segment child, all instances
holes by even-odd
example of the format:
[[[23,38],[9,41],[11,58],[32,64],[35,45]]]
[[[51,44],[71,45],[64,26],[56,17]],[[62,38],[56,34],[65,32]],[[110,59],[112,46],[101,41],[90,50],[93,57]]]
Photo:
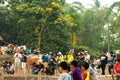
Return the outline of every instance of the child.
[[[8,62],[9,61],[5,61],[3,64],[3,70],[4,74],[5,74]]]
[[[114,72],[117,78],[116,80],[120,80],[120,59],[117,59],[115,64],[114,67]]]
[[[79,70],[78,65],[77,60],[76,62],[75,60],[71,62],[70,67],[72,71],[70,73],[72,76],[73,80],[82,80],[82,77],[80,69]]]
[[[90,75],[90,80],[97,80],[97,76],[98,74],[97,70],[94,66],[94,64],[91,64],[91,67],[90,65],[88,71]]]
[[[20,73],[21,69],[21,62],[22,56],[20,52],[19,54],[19,50],[16,50],[16,53],[14,55],[15,67],[15,69],[16,73]]]
[[[82,67],[82,80],[90,80],[89,78],[90,76],[89,77],[89,72],[87,71],[89,67],[89,64],[87,62],[83,62]]]
[[[10,63],[9,61],[9,74],[14,74],[15,70],[14,66],[11,61]]]
[[[59,72],[61,73],[59,78],[57,79],[60,80],[72,80],[70,75],[66,72],[68,72],[68,64],[65,62],[61,62],[59,65]]]
[[[92,67],[94,71],[96,76],[98,75],[98,70],[95,66],[95,64],[91,64],[91,68]]]

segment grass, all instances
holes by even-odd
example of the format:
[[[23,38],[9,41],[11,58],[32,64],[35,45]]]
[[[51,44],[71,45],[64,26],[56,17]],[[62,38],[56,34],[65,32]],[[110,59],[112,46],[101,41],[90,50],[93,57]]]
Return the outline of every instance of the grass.
[[[13,62],[14,60],[13,55],[9,55],[5,54],[4,55],[0,55],[0,67],[2,67],[2,64],[6,61],[8,61]]]

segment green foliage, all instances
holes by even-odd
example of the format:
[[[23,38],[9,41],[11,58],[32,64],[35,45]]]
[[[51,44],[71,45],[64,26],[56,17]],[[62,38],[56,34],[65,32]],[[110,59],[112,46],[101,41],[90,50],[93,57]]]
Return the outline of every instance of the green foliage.
[[[1,31],[2,36],[6,39],[5,40],[14,44],[20,45],[24,45],[24,44],[28,46],[29,47],[41,47],[39,48],[43,51],[51,51],[56,52],[60,51],[65,52],[69,50],[71,46],[70,31],[70,27],[68,26],[72,26],[74,25],[72,17],[62,11],[62,7],[60,6],[64,5],[64,0],[49,0],[45,1],[41,0],[23,0],[19,1],[15,0],[9,0],[10,9],[8,17],[10,17],[8,23],[6,28],[5,26],[5,31],[2,32],[8,31],[7,35],[10,36],[6,38],[6,34],[5,36]],[[7,15],[3,16],[6,17],[6,16]],[[2,29],[4,28],[3,26]]]
[[[100,51],[95,50],[88,48],[90,47],[84,46],[77,46],[79,47],[75,47],[75,52],[76,54],[78,50],[84,51],[88,51],[90,55],[96,57],[100,56]]]
[[[75,48],[75,52],[76,50],[87,51],[88,51],[91,55],[92,51],[89,47],[85,46],[79,46]]]
[[[55,53],[61,51],[64,53],[68,51],[71,48],[75,48],[75,50],[82,49],[89,51],[93,56],[97,56],[98,55],[100,50],[107,50],[107,32],[104,28],[104,26],[107,22],[111,23],[110,30],[110,34],[115,34],[120,32],[120,15],[118,15],[120,10],[120,2],[116,2],[110,7],[101,7],[100,4],[99,0],[94,0],[95,4],[91,6],[93,7],[88,9],[87,9],[79,2],[74,2],[72,5],[65,3],[65,0],[45,0],[47,1],[41,0],[8,0],[8,5],[4,6],[4,0],[1,0],[0,3],[0,34],[4,39],[6,41],[10,43],[12,43],[16,45],[22,45],[26,44],[29,47],[40,47],[41,51],[52,51]],[[116,39],[111,38],[110,42],[110,46],[111,50],[118,49],[119,47],[119,41],[120,39],[118,35]],[[113,9],[116,8],[117,6],[117,12],[113,12]],[[106,39],[102,39],[101,36],[105,36]]]

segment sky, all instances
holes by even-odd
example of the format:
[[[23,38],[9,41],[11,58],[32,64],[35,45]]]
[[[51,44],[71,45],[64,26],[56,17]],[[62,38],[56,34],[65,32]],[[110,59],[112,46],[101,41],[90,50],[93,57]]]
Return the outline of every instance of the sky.
[[[66,0],[66,2],[70,4],[75,1],[78,1],[82,3],[86,8],[89,8],[91,4],[94,4],[94,0]],[[120,0],[100,0],[101,6],[109,6],[113,3],[117,1],[120,1]]]

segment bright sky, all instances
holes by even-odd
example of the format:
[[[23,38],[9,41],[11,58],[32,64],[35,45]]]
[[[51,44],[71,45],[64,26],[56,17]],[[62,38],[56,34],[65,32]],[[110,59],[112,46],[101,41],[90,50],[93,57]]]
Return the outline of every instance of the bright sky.
[[[84,3],[82,4],[86,7],[90,7],[91,4],[94,4],[94,0],[66,0],[67,3],[71,3],[76,1],[80,1],[78,2]],[[118,0],[100,0],[101,6],[109,6],[113,3],[117,1],[120,1]]]

